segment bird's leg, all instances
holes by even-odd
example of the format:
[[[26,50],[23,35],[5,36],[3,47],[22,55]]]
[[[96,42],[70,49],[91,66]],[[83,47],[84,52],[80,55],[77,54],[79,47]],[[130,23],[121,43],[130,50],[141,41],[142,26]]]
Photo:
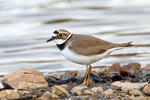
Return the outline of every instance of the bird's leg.
[[[82,84],[82,85],[86,85],[88,76],[89,69],[87,64],[86,66],[86,72],[83,83]]]
[[[90,76],[92,68],[91,64],[90,66],[89,64],[89,69],[87,79],[86,86],[88,86],[90,82]]]
[[[83,85],[88,86],[90,82],[90,76],[92,68],[92,66],[90,64],[88,69],[88,65],[86,65],[86,73],[83,83]]]

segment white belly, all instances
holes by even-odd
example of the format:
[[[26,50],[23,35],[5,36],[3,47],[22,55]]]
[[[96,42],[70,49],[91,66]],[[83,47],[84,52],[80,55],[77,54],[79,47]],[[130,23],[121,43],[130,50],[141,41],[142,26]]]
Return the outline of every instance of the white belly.
[[[102,54],[91,56],[85,56],[77,54],[72,51],[67,47],[62,51],[63,56],[67,59],[73,62],[80,64],[84,64],[84,65],[93,63],[101,59],[106,57],[107,56],[113,51],[117,49],[118,49],[120,48],[116,48],[110,49],[104,53]]]

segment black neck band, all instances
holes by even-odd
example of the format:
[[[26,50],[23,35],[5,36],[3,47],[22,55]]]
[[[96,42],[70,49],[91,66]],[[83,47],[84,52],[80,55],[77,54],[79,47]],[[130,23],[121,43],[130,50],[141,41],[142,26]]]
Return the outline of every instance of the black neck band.
[[[62,51],[64,49],[65,45],[65,43],[72,37],[72,33],[71,35],[64,43],[60,44],[56,44],[58,48]]]

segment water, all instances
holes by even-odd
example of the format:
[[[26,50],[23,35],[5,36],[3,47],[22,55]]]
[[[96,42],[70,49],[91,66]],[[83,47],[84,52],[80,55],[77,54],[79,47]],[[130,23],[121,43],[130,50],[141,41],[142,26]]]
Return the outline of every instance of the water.
[[[134,62],[139,62],[144,66],[149,63],[150,59],[150,2],[149,0],[38,0],[34,1],[28,0],[0,0],[0,74],[11,72],[21,68],[30,68],[39,70],[43,72],[51,72],[69,70],[83,70],[86,68],[84,66],[76,64],[66,60],[55,46],[54,43],[46,43],[46,41],[49,37],[52,32],[56,29],[63,28],[67,29],[73,33],[79,33],[92,35],[106,40],[112,42],[120,43],[122,42],[133,41],[134,47],[125,48],[121,50],[114,52],[111,56],[93,64],[93,66],[106,65],[108,66],[114,63],[118,62],[122,64],[126,64]]]

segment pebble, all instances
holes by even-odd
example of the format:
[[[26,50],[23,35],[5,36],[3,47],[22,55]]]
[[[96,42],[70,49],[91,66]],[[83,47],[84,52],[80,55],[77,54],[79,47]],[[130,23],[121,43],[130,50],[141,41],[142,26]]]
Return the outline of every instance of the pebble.
[[[99,86],[100,87],[94,87],[90,89],[85,86],[82,86],[80,85],[75,87],[71,90],[74,92],[78,95],[91,95],[96,93],[100,93],[103,92],[103,88]]]
[[[150,95],[150,83],[146,85],[145,85],[143,89],[143,91],[146,95]]]
[[[11,99],[15,99],[20,97],[18,90],[13,90],[7,89],[9,90],[4,90],[0,91],[0,98]]]
[[[141,65],[138,63],[131,63],[127,65],[123,65],[122,69],[126,71],[128,71],[132,73],[134,72],[132,71],[140,70],[141,69]]]
[[[127,99],[132,100],[150,100],[149,97],[146,97],[142,96],[136,97],[133,95],[131,96]]]
[[[107,72],[107,73],[114,72],[120,72],[122,70],[120,64],[118,63],[114,64],[112,66],[108,67]]]
[[[103,88],[99,86],[100,87],[94,87],[90,90],[94,93],[99,93],[103,92]]]
[[[142,92],[137,89],[133,89],[135,90],[130,91],[130,95],[131,94],[135,96],[143,96]]]
[[[150,71],[150,64],[147,64],[145,68],[145,70]]]
[[[42,100],[53,100],[53,98],[50,92],[46,91],[46,93],[44,93],[43,97],[42,95]]]
[[[105,91],[104,92],[105,95],[108,96],[115,94],[114,93],[114,89],[113,91],[110,87],[110,89],[108,89]]]
[[[48,87],[48,85],[47,81],[46,81],[44,76],[43,73],[40,72],[35,70],[25,68],[21,68],[23,69],[20,69],[16,71],[4,76],[3,81],[4,82],[2,82],[5,88],[9,88],[24,90],[30,90],[43,87]]]
[[[81,89],[82,90],[88,88],[87,86],[79,85],[77,86],[76,86],[72,88],[72,92],[76,93],[77,95],[81,95],[82,93]]]
[[[64,96],[69,97],[70,95],[68,91],[64,88],[61,86],[55,85],[54,87],[53,85],[52,92],[53,93],[59,96]]]
[[[59,96],[56,95],[48,91],[47,91],[43,94],[42,99],[43,100],[52,100],[59,99]]]
[[[134,89],[141,89],[145,84],[146,86],[147,82],[141,83],[137,83],[125,82],[118,81],[114,82],[110,85],[113,86],[119,87],[123,90],[121,91],[127,92]]]

